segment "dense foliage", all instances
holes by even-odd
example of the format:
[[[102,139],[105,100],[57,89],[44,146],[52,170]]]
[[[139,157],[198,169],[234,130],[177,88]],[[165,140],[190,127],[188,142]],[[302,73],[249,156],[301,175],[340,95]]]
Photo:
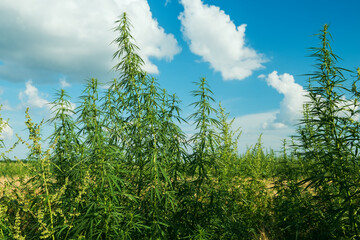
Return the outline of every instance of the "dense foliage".
[[[50,146],[47,150],[42,149],[40,136],[42,123],[34,123],[26,111],[26,124],[29,131],[29,140],[18,139],[20,143],[26,144],[29,149],[28,161],[5,161],[0,164],[3,176],[0,188],[0,239],[341,239],[360,239],[359,223],[360,197],[359,137],[358,104],[360,94],[356,86],[359,76],[350,87],[346,87],[345,69],[336,66],[338,57],[331,50],[327,26],[319,33],[321,47],[311,49],[317,61],[316,72],[309,74],[308,101],[304,106],[304,115],[299,124],[298,134],[290,146],[284,142],[283,153],[278,155],[271,151],[265,152],[260,141],[240,156],[236,145],[241,132],[233,128],[226,112],[221,105],[214,107],[215,100],[207,80],[203,78],[194,83],[196,88],[192,93],[194,113],[186,118],[182,118],[177,97],[160,88],[156,80],[143,71],[143,63],[131,34],[129,21],[125,13],[115,29],[119,36],[114,42],[119,48],[113,57],[118,61],[114,69],[120,75],[109,84],[105,91],[100,91],[98,79],[89,79],[81,96],[81,104],[74,110],[67,94],[61,90],[52,104],[53,116],[47,124],[51,124],[54,130],[49,139]],[[188,123],[194,125],[195,133],[188,138],[178,125]],[[0,117],[0,127],[4,123]],[[5,151],[2,157],[6,160]]]

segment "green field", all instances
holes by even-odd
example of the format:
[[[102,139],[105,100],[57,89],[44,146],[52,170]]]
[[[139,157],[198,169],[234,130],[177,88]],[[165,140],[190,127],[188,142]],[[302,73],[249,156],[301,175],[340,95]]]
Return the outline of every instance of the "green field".
[[[297,133],[292,142],[284,142],[282,153],[263,149],[260,135],[257,144],[240,155],[237,148],[241,131],[234,129],[228,113],[215,100],[207,80],[203,78],[194,83],[193,99],[194,113],[189,116],[182,116],[179,107],[179,99],[160,87],[155,79],[142,71],[143,61],[136,52],[137,48],[131,36],[127,17],[125,13],[119,21],[116,29],[118,50],[113,56],[119,62],[114,68],[119,74],[119,78],[112,81],[108,90],[99,88],[97,79],[90,79],[84,88],[80,106],[75,110],[71,109],[69,97],[64,90],[59,91],[53,103],[53,117],[49,122],[53,127],[49,149],[41,148],[41,123],[34,123],[27,111],[25,122],[29,132],[28,140],[19,139],[19,144],[27,144],[29,151],[26,161],[0,161],[0,239],[225,239],[360,239],[360,174],[359,155],[360,143],[358,115],[357,109],[360,96],[356,84],[360,77],[360,71],[349,75],[356,76],[353,81],[346,78],[348,71],[337,66],[337,57],[331,50],[327,24],[319,34],[319,46],[312,49],[315,62],[314,72],[309,74],[308,101],[304,106],[303,117],[300,121]],[[188,138],[179,126],[191,121],[195,129],[194,134]]]

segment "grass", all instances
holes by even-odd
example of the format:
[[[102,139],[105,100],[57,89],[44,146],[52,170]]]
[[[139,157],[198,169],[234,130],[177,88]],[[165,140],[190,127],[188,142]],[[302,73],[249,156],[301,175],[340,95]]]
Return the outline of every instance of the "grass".
[[[6,161],[0,161],[0,176],[5,177],[9,177],[22,176],[27,174],[27,171],[26,162],[22,161],[16,161],[8,160]]]

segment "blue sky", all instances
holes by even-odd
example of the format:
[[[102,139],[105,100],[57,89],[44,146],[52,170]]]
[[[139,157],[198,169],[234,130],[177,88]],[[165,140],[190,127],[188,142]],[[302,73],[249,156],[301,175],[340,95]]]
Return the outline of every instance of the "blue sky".
[[[126,10],[134,26],[133,35],[141,50],[141,55],[146,62],[145,69],[158,79],[159,83],[171,93],[176,93],[182,101],[184,118],[193,112],[188,105],[194,101],[190,93],[194,88],[193,82],[202,77],[206,77],[215,95],[215,99],[221,103],[235,120],[234,125],[242,129],[239,147],[242,152],[249,146],[254,145],[262,132],[265,146],[278,150],[281,145],[281,140],[295,133],[294,126],[301,115],[307,78],[302,75],[312,71],[314,62],[307,48],[317,46],[318,40],[314,35],[326,24],[330,24],[330,31],[333,37],[333,49],[342,59],[340,66],[353,70],[360,66],[360,14],[360,2],[356,0],[276,1],[258,0],[254,1],[208,0],[64,0],[1,0],[0,5],[0,102],[3,106],[1,114],[4,119],[9,119],[10,127],[6,127],[2,136],[8,146],[17,139],[15,134],[26,137],[24,109],[30,107],[34,121],[50,118],[49,102],[54,101],[54,93],[61,88],[66,89],[76,107],[79,103],[78,98],[87,79],[94,77],[105,83],[117,75],[110,70],[116,62],[112,61],[112,54],[116,48],[111,42],[117,35],[112,31],[116,19]],[[22,145],[14,151],[16,155],[23,156],[26,150]],[[45,126],[43,136],[47,136],[51,131]],[[192,128],[184,125],[184,130],[190,134]]]

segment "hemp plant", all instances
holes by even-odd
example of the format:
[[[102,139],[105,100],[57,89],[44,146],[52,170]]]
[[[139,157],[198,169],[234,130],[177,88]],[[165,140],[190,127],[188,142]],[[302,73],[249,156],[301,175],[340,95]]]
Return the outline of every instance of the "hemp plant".
[[[217,110],[211,106],[211,102],[215,101],[212,96],[213,94],[206,79],[202,77],[199,82],[195,82],[198,88],[197,90],[192,91],[192,95],[199,100],[191,104],[197,110],[187,118],[189,121],[193,120],[194,122],[196,133],[191,137],[190,142],[194,144],[193,151],[190,162],[191,175],[197,179],[200,188],[203,181],[209,178],[209,171],[211,167],[217,169],[219,165],[215,156],[215,151],[218,144],[218,136],[214,129],[221,124],[216,118],[212,117],[212,114],[216,114]]]
[[[75,113],[72,104],[68,99],[70,98],[63,89],[56,94],[57,98],[52,103],[53,117],[49,121],[54,127],[54,131],[50,138],[50,143],[55,145],[53,151],[51,160],[53,164],[53,170],[54,176],[58,185],[62,186],[68,178],[69,184],[77,184],[77,174],[75,173],[76,165],[80,164],[79,159],[80,141],[77,134],[78,129],[72,117]]]
[[[143,61],[136,51],[140,50],[135,44],[130,32],[131,25],[125,12],[117,22],[118,26],[114,29],[120,36],[114,40],[119,50],[112,56],[120,62],[114,66],[114,70],[119,73],[119,78],[112,81],[105,95],[101,109],[102,128],[105,132],[105,140],[107,144],[107,158],[115,157],[119,167],[124,168],[128,181],[125,185],[136,194],[132,197],[138,200],[132,203],[133,211],[145,220],[146,227],[141,236],[148,238],[162,238],[166,235],[169,219],[176,203],[174,199],[174,188],[177,178],[180,174],[178,169],[180,158],[184,151],[178,145],[174,145],[172,138],[176,137],[175,143],[185,140],[181,129],[176,126],[174,120],[180,120],[178,104],[176,96],[171,96],[158,86],[157,81],[142,70]],[[117,153],[109,157],[109,152],[116,152]]]
[[[356,238],[360,236],[359,228],[360,220],[359,215],[360,207],[360,183],[359,179],[360,167],[359,159],[360,141],[360,124],[357,120],[359,116],[358,106],[359,102],[359,93],[355,84],[359,81],[359,76],[352,84],[351,88],[347,87],[346,73],[350,71],[337,66],[339,57],[334,54],[330,45],[331,36],[328,30],[328,25],[325,25],[321,32],[317,35],[320,40],[320,47],[311,48],[312,55],[317,61],[315,72],[309,75],[308,99],[299,131],[299,148],[298,155],[304,166],[303,180],[299,183],[304,184],[315,192],[313,200],[317,203],[316,211],[322,218],[324,230],[328,237],[336,237]]]
[[[192,152],[187,159],[187,169],[188,179],[184,184],[180,198],[182,211],[182,222],[179,227],[192,238],[196,238],[205,233],[203,227],[208,225],[207,229],[211,228],[210,220],[213,213],[211,210],[214,203],[214,184],[217,178],[219,163],[217,151],[219,137],[216,131],[216,127],[220,125],[219,121],[215,117],[217,110],[210,105],[214,101],[213,94],[206,79],[202,77],[198,82],[194,82],[198,89],[192,91],[192,95],[198,100],[190,105],[195,107],[195,112],[186,119],[191,122],[195,127],[195,132],[189,140]],[[202,229],[200,232],[197,230]]]
[[[110,239],[120,235],[120,231],[122,228],[122,222],[127,220],[128,210],[124,211],[122,205],[127,198],[125,197],[124,180],[118,170],[118,162],[113,148],[108,144],[109,140],[109,129],[104,128],[104,117],[100,107],[98,88],[98,81],[94,78],[88,81],[85,89],[81,98],[82,102],[77,109],[78,119],[77,124],[80,128],[78,133],[82,141],[81,161],[88,167],[91,178],[87,192],[83,197],[86,199],[79,207],[82,214],[74,221],[74,227],[70,233],[76,236],[83,233],[88,239],[103,238]],[[86,170],[80,169],[81,175],[86,175]]]
[[[218,126],[219,136],[219,159],[224,160],[220,163],[220,169],[222,169],[222,173],[225,178],[229,179],[237,175],[236,171],[240,171],[236,168],[238,157],[238,141],[240,137],[241,133],[240,128],[233,130],[233,125],[235,118],[234,118],[229,121],[229,113],[226,113],[220,102],[219,105],[219,109],[217,115],[220,125]]]

